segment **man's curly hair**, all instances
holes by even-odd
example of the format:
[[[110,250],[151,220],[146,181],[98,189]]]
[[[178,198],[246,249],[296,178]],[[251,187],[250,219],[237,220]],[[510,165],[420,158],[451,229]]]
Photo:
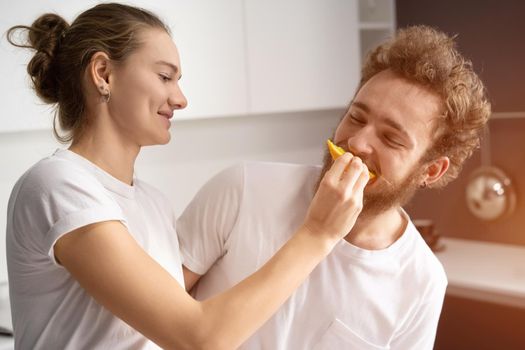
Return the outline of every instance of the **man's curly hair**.
[[[462,56],[455,47],[454,37],[450,37],[444,33],[429,27],[418,25],[398,30],[397,35],[371,51],[364,62],[359,89],[373,76],[384,70],[390,70],[410,81],[420,84],[438,94],[443,102],[443,113],[434,126],[434,144],[427,152],[421,161],[429,161],[440,156],[447,156],[450,160],[450,166],[446,174],[431,187],[442,187],[457,177],[465,160],[470,157],[474,149],[479,147],[480,138],[491,113],[491,109],[483,83],[473,70],[471,61]]]

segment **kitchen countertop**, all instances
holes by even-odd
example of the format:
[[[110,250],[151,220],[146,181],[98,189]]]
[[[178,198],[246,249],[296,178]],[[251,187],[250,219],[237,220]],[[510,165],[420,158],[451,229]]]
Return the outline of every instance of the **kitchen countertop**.
[[[515,307],[525,308],[525,247],[523,246],[442,237],[440,241],[444,246],[443,250],[435,253],[445,268],[449,283],[447,290],[447,294],[455,296],[502,304]]]

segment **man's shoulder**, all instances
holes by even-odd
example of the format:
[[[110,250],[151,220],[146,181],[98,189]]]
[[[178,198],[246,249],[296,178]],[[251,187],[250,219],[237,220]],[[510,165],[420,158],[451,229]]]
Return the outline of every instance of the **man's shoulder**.
[[[424,240],[415,227],[412,227],[413,231],[413,236],[414,248],[413,252],[415,271],[425,283],[440,288],[445,288],[448,282],[445,270],[442,264],[435,254]]]
[[[404,270],[407,275],[418,288],[435,288],[444,289],[448,283],[444,267],[417,230],[413,224],[409,221],[406,231],[407,239],[404,245],[404,251],[401,255],[403,262]]]
[[[265,161],[244,161],[238,164],[248,168],[263,168],[279,170],[279,169],[286,170],[292,170],[313,171],[320,171],[321,167],[320,165],[310,164],[295,163],[289,162]]]
[[[296,180],[295,182],[307,181],[312,178],[317,179],[322,168],[318,165],[314,165],[278,162],[256,161],[248,161],[241,164],[247,181],[268,181],[274,183],[281,181],[286,182]]]
[[[202,188],[208,191],[229,188],[235,188],[241,191],[255,187],[261,189],[269,186],[275,189],[282,187],[288,188],[298,186],[309,186],[317,180],[322,168],[318,165],[311,165],[288,163],[261,161],[243,161],[224,168],[212,176]]]

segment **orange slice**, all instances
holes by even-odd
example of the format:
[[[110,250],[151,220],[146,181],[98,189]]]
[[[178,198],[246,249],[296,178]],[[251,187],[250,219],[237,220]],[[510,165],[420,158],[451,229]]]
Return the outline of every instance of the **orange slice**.
[[[342,148],[336,145],[329,139],[328,138],[327,143],[328,149],[333,159],[334,160],[338,158],[339,156],[343,155],[346,151]],[[369,171],[369,178],[372,179],[376,177],[376,174],[372,173],[374,172]]]

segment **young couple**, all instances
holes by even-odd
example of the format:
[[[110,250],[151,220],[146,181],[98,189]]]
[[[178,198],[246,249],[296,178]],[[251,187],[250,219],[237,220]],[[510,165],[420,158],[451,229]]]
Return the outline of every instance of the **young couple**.
[[[244,163],[222,171],[204,186],[177,221],[167,200],[159,191],[134,176],[134,162],[143,146],[165,144],[170,140],[170,120],[187,102],[178,84],[182,69],[178,51],[165,24],[155,15],[143,9],[112,3],[98,5],[80,14],[70,25],[56,14],[43,14],[30,26],[14,26],[7,34],[11,43],[36,50],[27,68],[37,93],[45,102],[56,105],[63,140],[71,142],[68,149],[59,150],[31,167],[14,186],[8,206],[7,237],[7,259],[16,349],[158,349],[432,349],[447,282],[443,269],[401,208],[420,187],[442,187],[455,178],[476,145],[491,111],[483,87],[468,61],[457,52],[451,37],[423,25],[400,30],[394,38],[373,50],[363,65],[361,84],[331,139],[348,152],[333,162],[327,153],[322,167],[286,164]],[[27,31],[27,42],[16,42],[13,35],[18,29]],[[368,169],[379,176],[370,180]]]

